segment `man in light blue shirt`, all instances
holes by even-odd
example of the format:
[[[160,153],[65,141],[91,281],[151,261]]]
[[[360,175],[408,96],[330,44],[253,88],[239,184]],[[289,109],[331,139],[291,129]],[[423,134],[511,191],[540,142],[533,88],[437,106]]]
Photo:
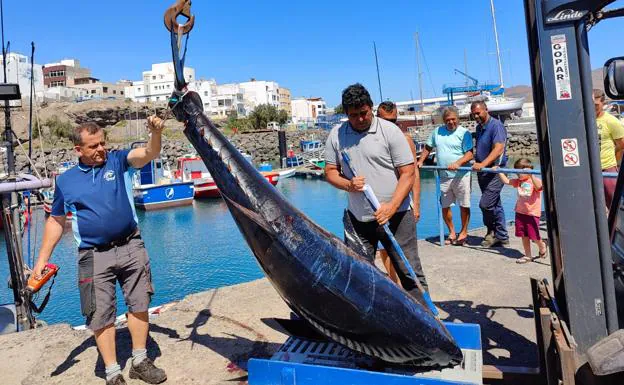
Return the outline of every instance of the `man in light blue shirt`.
[[[444,220],[449,229],[449,235],[444,244],[463,245],[467,240],[467,229],[470,217],[470,204],[471,182],[470,174],[465,171],[455,171],[473,159],[473,146],[472,137],[469,131],[459,124],[458,112],[455,107],[446,107],[442,114],[445,125],[434,129],[427,140],[425,147],[418,161],[418,167],[422,166],[432,150],[436,148],[437,165],[449,169],[440,171],[441,181],[441,206]],[[453,222],[451,205],[456,202],[460,206],[461,220],[461,229],[459,235],[456,234]]]

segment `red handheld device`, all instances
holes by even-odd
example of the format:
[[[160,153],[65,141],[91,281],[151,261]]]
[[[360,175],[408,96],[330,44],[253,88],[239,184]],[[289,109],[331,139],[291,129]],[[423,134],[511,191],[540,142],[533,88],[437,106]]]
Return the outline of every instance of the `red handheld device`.
[[[31,275],[28,281],[26,289],[33,293],[33,294],[39,291],[41,288],[47,281],[58,273],[59,267],[56,265],[48,262],[42,271],[42,275],[40,279],[36,279],[34,275]]]

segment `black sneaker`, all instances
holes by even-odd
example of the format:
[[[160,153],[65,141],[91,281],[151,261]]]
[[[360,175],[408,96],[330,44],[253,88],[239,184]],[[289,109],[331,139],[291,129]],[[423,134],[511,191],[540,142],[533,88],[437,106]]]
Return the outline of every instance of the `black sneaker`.
[[[129,377],[132,379],[139,379],[150,384],[158,384],[166,381],[167,377],[165,371],[159,368],[157,368],[149,358],[146,358],[137,365],[131,364],[129,372]]]
[[[106,381],[106,385],[127,385],[127,384],[122,374],[119,374],[109,380]]]

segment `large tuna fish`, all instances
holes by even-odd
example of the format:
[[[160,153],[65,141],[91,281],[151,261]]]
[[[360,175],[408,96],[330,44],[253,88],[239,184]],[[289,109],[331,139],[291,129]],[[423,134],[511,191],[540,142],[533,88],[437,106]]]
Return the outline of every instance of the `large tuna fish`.
[[[235,221],[266,275],[286,303],[322,334],[352,349],[392,363],[410,363],[429,366],[446,366],[461,363],[462,353],[444,325],[433,315],[422,298],[414,298],[390,280],[362,256],[346,246],[342,241],[313,222],[288,202],[236,149],[203,113],[201,97],[195,92],[189,92],[184,97],[175,93],[171,100],[179,102],[172,108],[177,119],[186,125],[184,132],[203,160],[215,181]]]

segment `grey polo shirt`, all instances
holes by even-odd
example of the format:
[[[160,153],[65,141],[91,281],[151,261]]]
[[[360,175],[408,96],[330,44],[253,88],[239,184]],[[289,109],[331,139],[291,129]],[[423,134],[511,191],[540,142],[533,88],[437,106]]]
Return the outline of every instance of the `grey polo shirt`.
[[[352,129],[350,123],[346,122],[339,127],[332,129],[327,140],[325,150],[325,158],[326,162],[340,167],[342,173],[348,178],[352,177],[343,161],[340,151],[345,149],[351,160],[351,164],[358,176],[364,176],[366,182],[373,190],[376,196],[381,203],[390,201],[398,184],[398,167],[414,163],[414,159],[405,136],[399,128],[394,124],[385,120],[374,117],[371,126],[368,131],[360,133]],[[348,209],[360,222],[374,221],[374,212],[362,192],[349,192]],[[410,200],[408,195],[399,208],[399,212],[409,210],[409,204]]]

